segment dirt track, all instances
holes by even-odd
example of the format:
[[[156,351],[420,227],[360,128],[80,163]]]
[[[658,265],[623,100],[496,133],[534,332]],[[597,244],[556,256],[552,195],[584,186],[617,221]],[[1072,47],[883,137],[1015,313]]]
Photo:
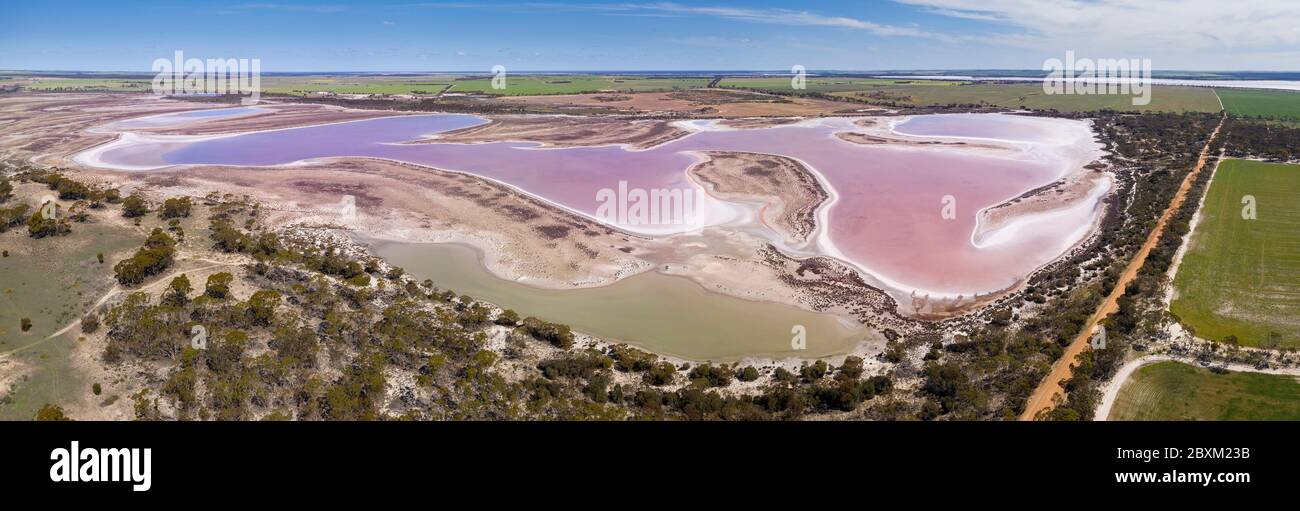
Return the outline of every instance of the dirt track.
[[[1222,119],[1202,151],[1195,167],[1185,178],[1174,197],[1141,247],[1119,278],[1112,291],[1088,320],[1062,356],[1054,363],[1049,373],[1030,396],[1019,420],[1034,420],[1056,407],[1058,397],[1064,393],[1060,382],[1071,377],[1075,359],[1088,346],[1092,331],[1100,322],[1118,309],[1117,302],[1144,264],[1147,257],[1158,241],[1168,222],[1184,201],[1192,185],[1208,159],[1210,147],[1223,125]]]

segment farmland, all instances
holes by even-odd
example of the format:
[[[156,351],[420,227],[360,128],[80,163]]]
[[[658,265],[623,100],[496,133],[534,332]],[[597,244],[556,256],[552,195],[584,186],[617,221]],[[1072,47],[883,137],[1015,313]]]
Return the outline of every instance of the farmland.
[[[1166,361],[1152,364],[1139,368],[1122,387],[1113,406],[1108,420],[1300,420],[1300,384],[1291,376],[1243,372],[1217,373],[1207,369],[1177,362]]]
[[[1272,90],[1238,89],[1221,88],[1216,90],[1223,103],[1226,110],[1230,113],[1236,115],[1291,122],[1300,121],[1300,92]]]
[[[1220,108],[1212,88],[1157,86],[1153,89],[1151,104],[1144,106],[1133,106],[1129,95],[1046,95],[1040,83],[1019,83],[1003,84],[950,81],[922,80],[813,78],[806,81],[806,92],[823,93],[885,105],[908,106],[928,106],[958,104],[975,104],[1008,108],[1026,108],[1072,112],[1111,109],[1122,111],[1172,111],[1217,112]],[[747,88],[775,91],[790,91],[790,78],[740,78],[723,80],[720,86]]]
[[[498,95],[533,95],[585,93],[603,91],[640,92],[668,90],[706,86],[710,79],[701,77],[691,78],[592,75],[512,75],[507,72],[505,89],[494,89],[491,76],[428,75],[424,76],[276,76],[263,78],[264,92],[299,95],[313,92],[330,92],[340,94],[391,94],[432,95],[443,91],[455,93],[476,93]]]
[[[1298,347],[1300,343],[1300,269],[1300,202],[1300,166],[1227,159],[1220,166],[1209,189],[1201,214],[1174,282],[1177,294],[1169,309],[1199,337],[1251,346],[1274,347]],[[1243,201],[1249,195],[1255,198],[1256,220],[1243,219]]]
[[[31,78],[29,79],[18,79],[13,82],[29,90],[48,92],[149,92],[151,85],[151,80],[87,78]]]

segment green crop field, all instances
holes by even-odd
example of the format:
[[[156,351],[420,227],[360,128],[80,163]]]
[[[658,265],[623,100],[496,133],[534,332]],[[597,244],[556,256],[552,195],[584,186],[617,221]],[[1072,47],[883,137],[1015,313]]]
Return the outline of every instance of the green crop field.
[[[1235,339],[1240,345],[1272,347],[1300,347],[1300,166],[1240,160],[1225,160],[1219,166],[1206,197],[1200,220],[1193,233],[1174,282],[1177,294],[1170,307],[1183,323],[1200,337],[1222,341]],[[1256,219],[1243,219],[1244,197],[1249,195],[1255,198]]]
[[[1217,112],[1221,109],[1212,89],[1196,87],[1155,86],[1152,92],[1150,105],[1134,106],[1129,95],[1049,95],[1044,93],[1040,82],[1003,84],[931,80],[811,78],[806,81],[807,92],[819,92],[884,104],[927,106],[955,104],[978,104],[1010,108],[1055,109],[1061,111],[1095,111],[1103,109],[1126,111],[1184,111]],[[790,78],[741,78],[723,80],[720,86],[741,87],[776,91],[790,91]]]
[[[1223,103],[1225,109],[1230,113],[1243,116],[1280,120],[1300,121],[1300,92],[1289,91],[1225,88],[1215,89]]]
[[[506,89],[493,89],[490,76],[475,77],[444,75],[412,76],[285,76],[262,77],[263,91],[267,93],[302,95],[311,92],[331,92],[339,94],[393,94],[434,95],[451,86],[446,92],[478,93],[498,95],[531,95],[585,93],[602,91],[641,92],[703,87],[709,83],[709,78],[690,78],[590,75],[514,75],[506,73]]]
[[[501,95],[530,95],[587,93],[603,91],[632,92],[663,91],[704,87],[712,80],[708,78],[669,78],[622,76],[584,75],[545,76],[531,75],[507,75],[506,89],[493,89],[491,78],[464,79],[456,81],[450,92],[472,92]]]
[[[930,87],[938,87],[962,84],[969,82],[930,80],[904,80],[860,78],[807,78],[804,83],[807,92],[831,93],[864,91],[882,87],[899,86]],[[759,78],[726,78],[719,83],[719,87],[756,89],[768,91],[792,91],[792,77],[763,77]]]
[[[301,95],[311,92],[331,92],[339,94],[401,94],[432,95],[440,92],[454,81],[455,77],[446,75],[431,75],[416,77],[364,76],[264,76],[261,80],[264,93]]]
[[[152,83],[150,80],[136,80],[85,78],[31,78],[15,80],[27,89],[37,91],[118,92],[150,92]]]
[[[1233,372],[1218,374],[1207,369],[1169,361],[1151,364],[1140,368],[1123,384],[1110,413],[1109,420],[1300,420],[1300,384],[1295,377],[1244,372]]]

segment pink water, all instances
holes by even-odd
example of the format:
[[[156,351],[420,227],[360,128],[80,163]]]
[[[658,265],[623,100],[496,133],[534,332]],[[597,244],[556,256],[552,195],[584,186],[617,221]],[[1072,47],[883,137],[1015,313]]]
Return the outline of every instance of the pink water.
[[[971,243],[977,211],[1052,181],[1096,155],[1088,126],[1072,121],[992,115],[919,116],[897,126],[899,133],[926,136],[994,138],[1019,142],[1019,150],[991,151],[924,146],[858,145],[841,140],[832,134],[854,127],[848,120],[834,119],[803,125],[753,130],[706,130],[650,150],[631,151],[618,146],[548,149],[524,141],[483,144],[397,144],[433,133],[478,124],[482,119],[462,114],[394,117],[185,142],[177,148],[146,141],[104,151],[99,157],[105,166],[162,166],[180,164],[278,165],[310,158],[334,156],[372,156],[467,172],[505,182],[550,201],[590,215],[598,208],[597,191],[626,181],[631,188],[695,188],[684,170],[697,160],[692,151],[741,151],[785,155],[805,162],[821,175],[838,198],[825,214],[825,231],[811,247],[783,247],[794,253],[826,253],[853,263],[894,291],[953,295],[1000,290],[1061,254],[1093,219],[1095,210],[1023,230],[1011,241],[979,249]],[[944,196],[955,198],[955,218],[944,219]],[[711,223],[735,222],[735,216],[713,215]],[[710,198],[705,208],[736,207]]]

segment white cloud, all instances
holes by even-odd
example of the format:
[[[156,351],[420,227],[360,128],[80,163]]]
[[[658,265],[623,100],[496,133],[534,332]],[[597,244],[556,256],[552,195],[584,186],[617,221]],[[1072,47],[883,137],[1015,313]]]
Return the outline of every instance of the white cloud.
[[[1043,45],[1053,48],[1067,47],[1155,54],[1189,54],[1196,51],[1234,51],[1292,47],[1300,43],[1300,2],[1293,0],[1257,0],[1230,2],[1219,0],[894,0],[901,3],[919,6],[931,13],[960,18],[986,20],[1018,29],[1011,43],[1024,46]]]

